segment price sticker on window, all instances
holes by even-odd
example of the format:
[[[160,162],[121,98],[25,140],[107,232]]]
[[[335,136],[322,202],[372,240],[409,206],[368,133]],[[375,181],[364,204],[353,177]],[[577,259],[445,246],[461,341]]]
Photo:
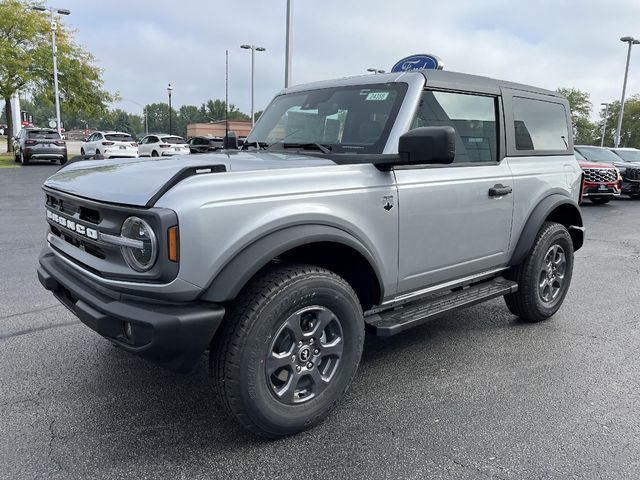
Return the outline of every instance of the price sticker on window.
[[[383,101],[387,99],[389,95],[389,92],[371,92],[366,96],[366,101]]]

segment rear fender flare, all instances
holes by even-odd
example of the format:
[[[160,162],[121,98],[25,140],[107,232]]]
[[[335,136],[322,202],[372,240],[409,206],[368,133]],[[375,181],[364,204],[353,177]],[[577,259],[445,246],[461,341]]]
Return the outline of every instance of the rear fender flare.
[[[574,250],[578,250],[582,246],[584,238],[584,231],[582,218],[578,204],[568,197],[558,194],[552,194],[541,201],[533,210],[526,222],[509,262],[509,266],[518,265],[523,261],[532,248],[537,234],[545,221],[551,217],[557,212],[563,212],[564,221],[558,222],[565,225],[568,229],[573,240]],[[553,221],[560,221],[556,218],[552,218]]]

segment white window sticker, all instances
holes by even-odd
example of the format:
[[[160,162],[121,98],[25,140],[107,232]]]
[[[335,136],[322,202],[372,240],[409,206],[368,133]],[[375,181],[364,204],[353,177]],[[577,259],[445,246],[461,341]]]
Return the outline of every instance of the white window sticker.
[[[367,95],[366,100],[369,101],[382,101],[386,100],[389,94],[389,92],[372,92]]]

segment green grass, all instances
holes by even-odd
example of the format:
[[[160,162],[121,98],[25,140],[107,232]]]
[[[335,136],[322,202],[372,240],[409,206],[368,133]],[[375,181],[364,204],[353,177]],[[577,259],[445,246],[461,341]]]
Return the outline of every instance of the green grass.
[[[9,154],[3,153],[4,154],[0,154],[0,169],[3,168],[14,168],[19,166],[19,164],[14,162],[14,159],[13,154]]]

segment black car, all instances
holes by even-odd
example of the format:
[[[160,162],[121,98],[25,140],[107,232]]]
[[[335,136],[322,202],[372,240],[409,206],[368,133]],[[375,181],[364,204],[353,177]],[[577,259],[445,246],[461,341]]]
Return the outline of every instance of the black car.
[[[578,145],[574,147],[577,152],[588,161],[613,164],[618,169],[622,179],[622,186],[621,193],[627,195],[632,198],[640,198],[640,163],[636,162],[627,161],[609,149],[607,148],[592,146],[584,146]]]
[[[58,161],[61,165],[66,163],[68,158],[66,143],[55,129],[37,128],[23,128],[13,140],[14,156],[15,161],[23,164],[27,164],[32,160],[48,160],[52,162]]]
[[[190,149],[190,153],[206,153],[222,149],[223,147],[224,139],[219,137],[210,137],[196,136],[198,137],[193,137],[188,140],[187,143]]]

